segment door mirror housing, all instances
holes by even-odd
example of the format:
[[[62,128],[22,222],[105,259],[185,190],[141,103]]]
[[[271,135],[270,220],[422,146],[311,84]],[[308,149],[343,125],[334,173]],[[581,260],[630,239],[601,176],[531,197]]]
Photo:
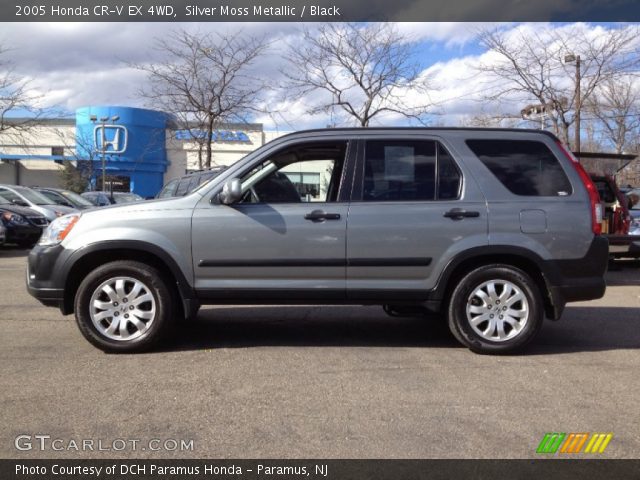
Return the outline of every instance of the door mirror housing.
[[[218,196],[220,203],[227,205],[231,205],[237,202],[241,199],[242,195],[242,185],[240,179],[234,178],[225,182],[221,191]]]

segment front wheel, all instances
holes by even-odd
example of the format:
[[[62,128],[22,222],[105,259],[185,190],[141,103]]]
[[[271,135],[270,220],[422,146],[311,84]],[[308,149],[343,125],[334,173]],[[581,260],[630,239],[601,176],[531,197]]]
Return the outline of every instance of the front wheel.
[[[465,275],[453,291],[448,310],[448,321],[451,332],[460,342],[475,352],[492,354],[509,353],[521,348],[533,339],[539,330],[543,320],[543,301],[538,287],[531,277],[520,269],[506,265],[488,265],[477,268]]]
[[[75,298],[75,317],[80,330],[87,340],[97,347],[108,352],[138,352],[150,349],[157,345],[167,333],[172,320],[174,303],[171,293],[160,272],[147,264],[133,261],[114,261],[101,266],[90,272],[80,285]]]

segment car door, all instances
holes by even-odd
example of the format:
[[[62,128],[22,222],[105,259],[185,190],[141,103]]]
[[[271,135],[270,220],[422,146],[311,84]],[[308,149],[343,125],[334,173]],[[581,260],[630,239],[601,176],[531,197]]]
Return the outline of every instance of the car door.
[[[242,181],[243,200],[232,205],[223,205],[216,201],[218,189],[201,201],[194,211],[192,222],[192,247],[195,284],[199,296],[211,300],[218,298],[250,301],[276,299],[280,302],[316,299],[344,299],[346,276],[346,225],[350,182],[347,178],[345,165],[350,155],[349,143],[342,139],[305,142],[294,142],[258,159],[232,176]]]
[[[406,299],[411,300],[425,299],[427,292],[435,287],[440,273],[455,254],[468,248],[488,244],[487,225],[487,204],[476,183],[461,163],[454,158],[451,148],[440,138],[424,136],[390,136],[383,139],[361,140],[358,150],[358,165],[347,229],[347,295],[354,301],[372,299],[378,301]]]

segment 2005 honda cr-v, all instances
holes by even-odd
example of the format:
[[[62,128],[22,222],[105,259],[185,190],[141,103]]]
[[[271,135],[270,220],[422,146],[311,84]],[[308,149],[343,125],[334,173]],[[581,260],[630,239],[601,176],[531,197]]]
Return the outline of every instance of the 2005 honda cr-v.
[[[601,207],[597,190],[578,162],[547,132],[520,130],[371,128],[306,131],[287,135],[261,147],[188,196],[113,207],[69,215],[53,221],[29,256],[27,279],[29,292],[46,305],[58,306],[64,314],[74,313],[81,332],[92,344],[106,351],[132,352],[151,348],[167,335],[172,324],[195,316],[201,304],[381,304],[391,315],[413,312],[418,308],[445,314],[454,337],[477,353],[503,353],[522,347],[536,335],[545,317],[559,319],[567,302],[600,298],[604,293],[608,242],[600,235]]]

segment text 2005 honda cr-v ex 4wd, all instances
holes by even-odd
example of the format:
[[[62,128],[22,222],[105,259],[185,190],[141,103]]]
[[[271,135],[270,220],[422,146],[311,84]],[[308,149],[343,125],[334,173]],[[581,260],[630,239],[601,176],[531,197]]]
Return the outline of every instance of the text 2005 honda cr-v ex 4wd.
[[[537,130],[372,128],[307,131],[286,135],[256,150],[186,197],[110,207],[61,217],[50,224],[29,256],[27,279],[29,292],[46,305],[58,306],[64,314],[74,313],[81,332],[92,344],[106,351],[133,352],[151,348],[168,335],[172,325],[195,316],[201,304],[381,304],[392,316],[422,310],[442,313],[455,337],[474,352],[499,353],[514,351],[533,339],[545,318],[559,319],[567,302],[600,298],[604,293],[608,250],[607,240],[599,235],[601,207],[597,191],[584,170],[551,134]]]

